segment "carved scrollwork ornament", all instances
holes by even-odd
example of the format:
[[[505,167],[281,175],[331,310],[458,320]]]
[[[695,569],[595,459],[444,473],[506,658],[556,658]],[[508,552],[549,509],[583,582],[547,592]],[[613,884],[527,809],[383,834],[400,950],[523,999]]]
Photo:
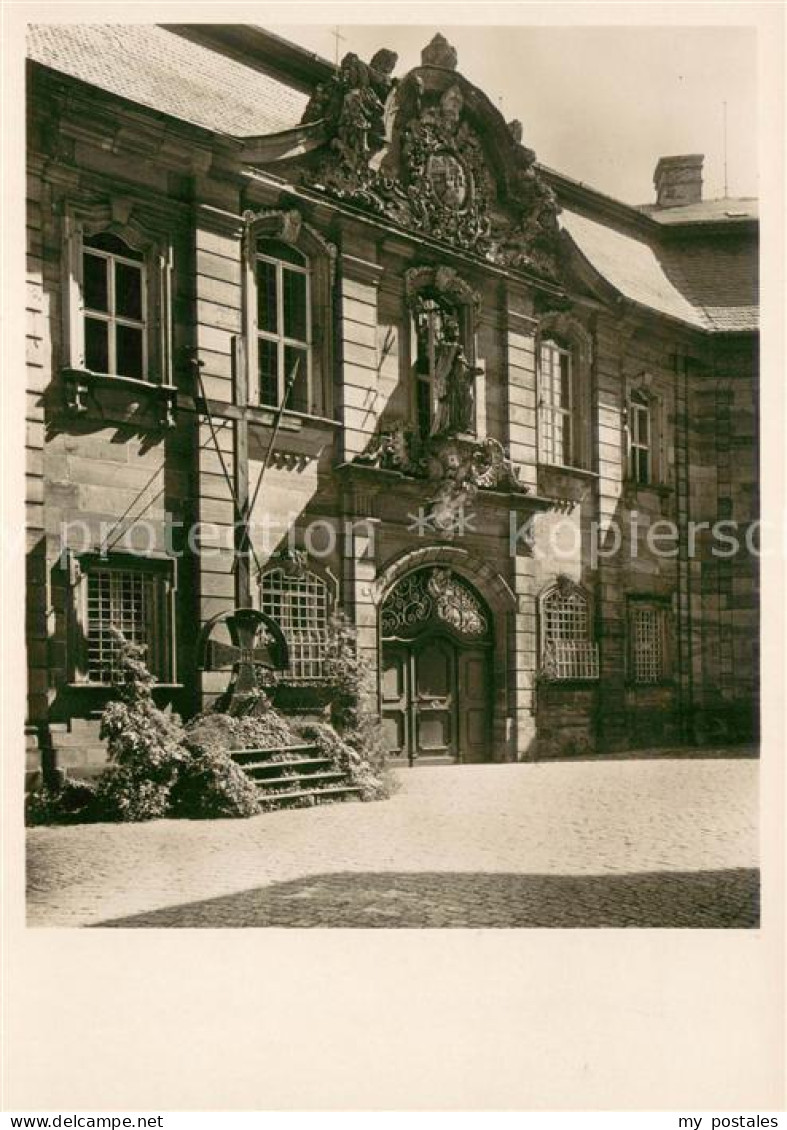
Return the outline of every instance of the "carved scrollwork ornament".
[[[378,52],[368,65],[352,54],[346,55],[336,75],[316,90],[304,114],[303,122],[323,121],[329,138],[327,152],[303,173],[306,182],[328,194],[418,233],[449,244],[494,263],[555,278],[557,273],[557,200],[535,166],[535,154],[521,145],[521,124],[501,125],[505,152],[500,155],[508,170],[499,185],[479,130],[477,96],[467,82],[455,73],[456,53],[440,35],[423,52],[424,72],[412,72],[398,85],[391,75],[396,56],[391,52]],[[472,115],[467,110],[468,94],[476,98]]]
[[[491,627],[487,613],[474,593],[451,570],[441,567],[417,571],[404,577],[395,587],[383,603],[381,619],[383,636],[408,636],[429,623],[446,625],[459,635],[478,641],[491,634]]]

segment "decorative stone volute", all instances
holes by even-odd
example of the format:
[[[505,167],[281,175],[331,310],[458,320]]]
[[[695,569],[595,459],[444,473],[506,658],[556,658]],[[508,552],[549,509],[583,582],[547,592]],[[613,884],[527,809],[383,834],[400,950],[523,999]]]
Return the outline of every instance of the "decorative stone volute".
[[[456,71],[458,60],[457,51],[446,39],[442,34],[437,33],[421,53],[422,66],[435,66]]]

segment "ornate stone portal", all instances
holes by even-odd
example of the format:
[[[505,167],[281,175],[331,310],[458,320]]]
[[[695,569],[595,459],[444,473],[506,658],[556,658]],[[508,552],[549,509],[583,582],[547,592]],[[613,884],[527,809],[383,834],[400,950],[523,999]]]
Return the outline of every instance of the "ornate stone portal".
[[[409,229],[476,254],[496,264],[555,278],[557,269],[558,206],[553,192],[537,173],[534,152],[521,145],[521,124],[507,125],[490,101],[455,72],[456,52],[440,35],[422,52],[422,64],[398,83],[391,75],[398,56],[383,49],[367,64],[351,53],[345,56],[335,76],[317,88],[304,113],[303,123],[323,121],[330,144],[303,173],[304,181],[338,198]],[[504,170],[494,174],[485,146],[496,148],[495,166]]]
[[[422,631],[426,626],[446,626],[458,635],[473,640],[482,640],[491,634],[491,627],[487,613],[474,593],[449,569],[437,567],[430,569],[423,569],[405,576],[393,589],[382,605],[381,622],[383,636],[387,638],[407,638]]]

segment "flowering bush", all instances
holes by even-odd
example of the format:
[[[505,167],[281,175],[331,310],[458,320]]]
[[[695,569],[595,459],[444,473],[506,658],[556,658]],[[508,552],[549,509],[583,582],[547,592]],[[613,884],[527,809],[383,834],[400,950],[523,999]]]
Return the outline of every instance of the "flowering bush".
[[[342,612],[333,615],[329,628],[326,662],[326,672],[336,685],[336,695],[332,705],[332,720],[337,730],[341,733],[343,742],[355,755],[357,764],[356,773],[367,774],[379,782],[379,790],[365,799],[377,799],[392,795],[398,787],[398,783],[386,763],[387,759],[382,733],[381,721],[376,708],[376,689],[374,685],[373,669],[359,651],[357,644],[357,629]]]
[[[352,784],[360,788],[361,799],[365,801],[384,799],[390,796],[394,790],[392,774],[372,765],[369,759],[346,739],[340,736],[332,726],[321,723],[306,723],[299,728],[301,736],[318,747],[325,757],[330,757],[336,768],[348,774]]]
[[[216,711],[209,711],[195,716],[186,726],[186,737],[190,742],[221,746],[229,750],[249,748],[265,749],[283,745],[289,745],[298,743],[298,736],[286,718],[273,708],[267,699],[256,704],[255,712],[240,716],[231,715]]]
[[[143,647],[126,641],[119,631],[113,630],[117,675],[115,682],[118,698],[107,705],[101,718],[100,737],[107,739],[109,765],[98,780],[97,799],[105,819],[126,821],[144,820],[166,815],[169,805],[169,795],[185,756],[182,727],[179,722],[156,707],[152,697],[152,687],[155,681],[145,665]]]
[[[220,746],[190,743],[188,757],[182,765],[171,793],[172,815],[198,819],[251,816],[261,811],[256,787],[232,758],[228,750]]]
[[[46,785],[28,795],[25,802],[25,821],[27,825],[43,825],[55,823],[78,823],[91,822],[100,818],[100,810],[97,801],[97,790],[95,785],[87,781],[67,779],[60,786]]]

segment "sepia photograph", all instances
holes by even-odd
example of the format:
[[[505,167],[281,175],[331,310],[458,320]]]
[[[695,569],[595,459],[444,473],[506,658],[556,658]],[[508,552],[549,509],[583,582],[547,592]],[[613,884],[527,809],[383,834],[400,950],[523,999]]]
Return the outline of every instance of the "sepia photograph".
[[[673,32],[516,30],[514,51],[498,29],[434,31],[418,27],[310,28],[335,56],[256,25],[31,24],[28,30],[28,665],[27,784],[29,924],[42,926],[545,927],[756,927],[758,923],[758,237],[756,137],[741,130],[755,94],[755,36],[699,29],[680,53],[716,91],[684,121],[659,123],[630,149],[617,123],[567,122],[517,90],[516,57],[572,55],[588,42],[655,52],[654,75],[667,82]],[[532,144],[553,129],[572,155],[569,169],[542,164]],[[603,152],[603,186],[576,174]],[[499,82],[486,62],[500,50]]]
[[[144,1110],[550,1110],[772,1108],[784,1083],[782,889],[783,804],[783,520],[783,407],[779,294],[768,281],[781,236],[781,15],[765,5],[686,7],[686,17],[661,5],[527,5],[345,6],[81,5],[19,5],[8,27],[8,162],[8,245],[26,274],[7,288],[4,359],[17,335],[25,350],[3,395],[9,502],[4,663],[10,937],[16,962],[8,1008],[17,1037],[12,1109]]]

